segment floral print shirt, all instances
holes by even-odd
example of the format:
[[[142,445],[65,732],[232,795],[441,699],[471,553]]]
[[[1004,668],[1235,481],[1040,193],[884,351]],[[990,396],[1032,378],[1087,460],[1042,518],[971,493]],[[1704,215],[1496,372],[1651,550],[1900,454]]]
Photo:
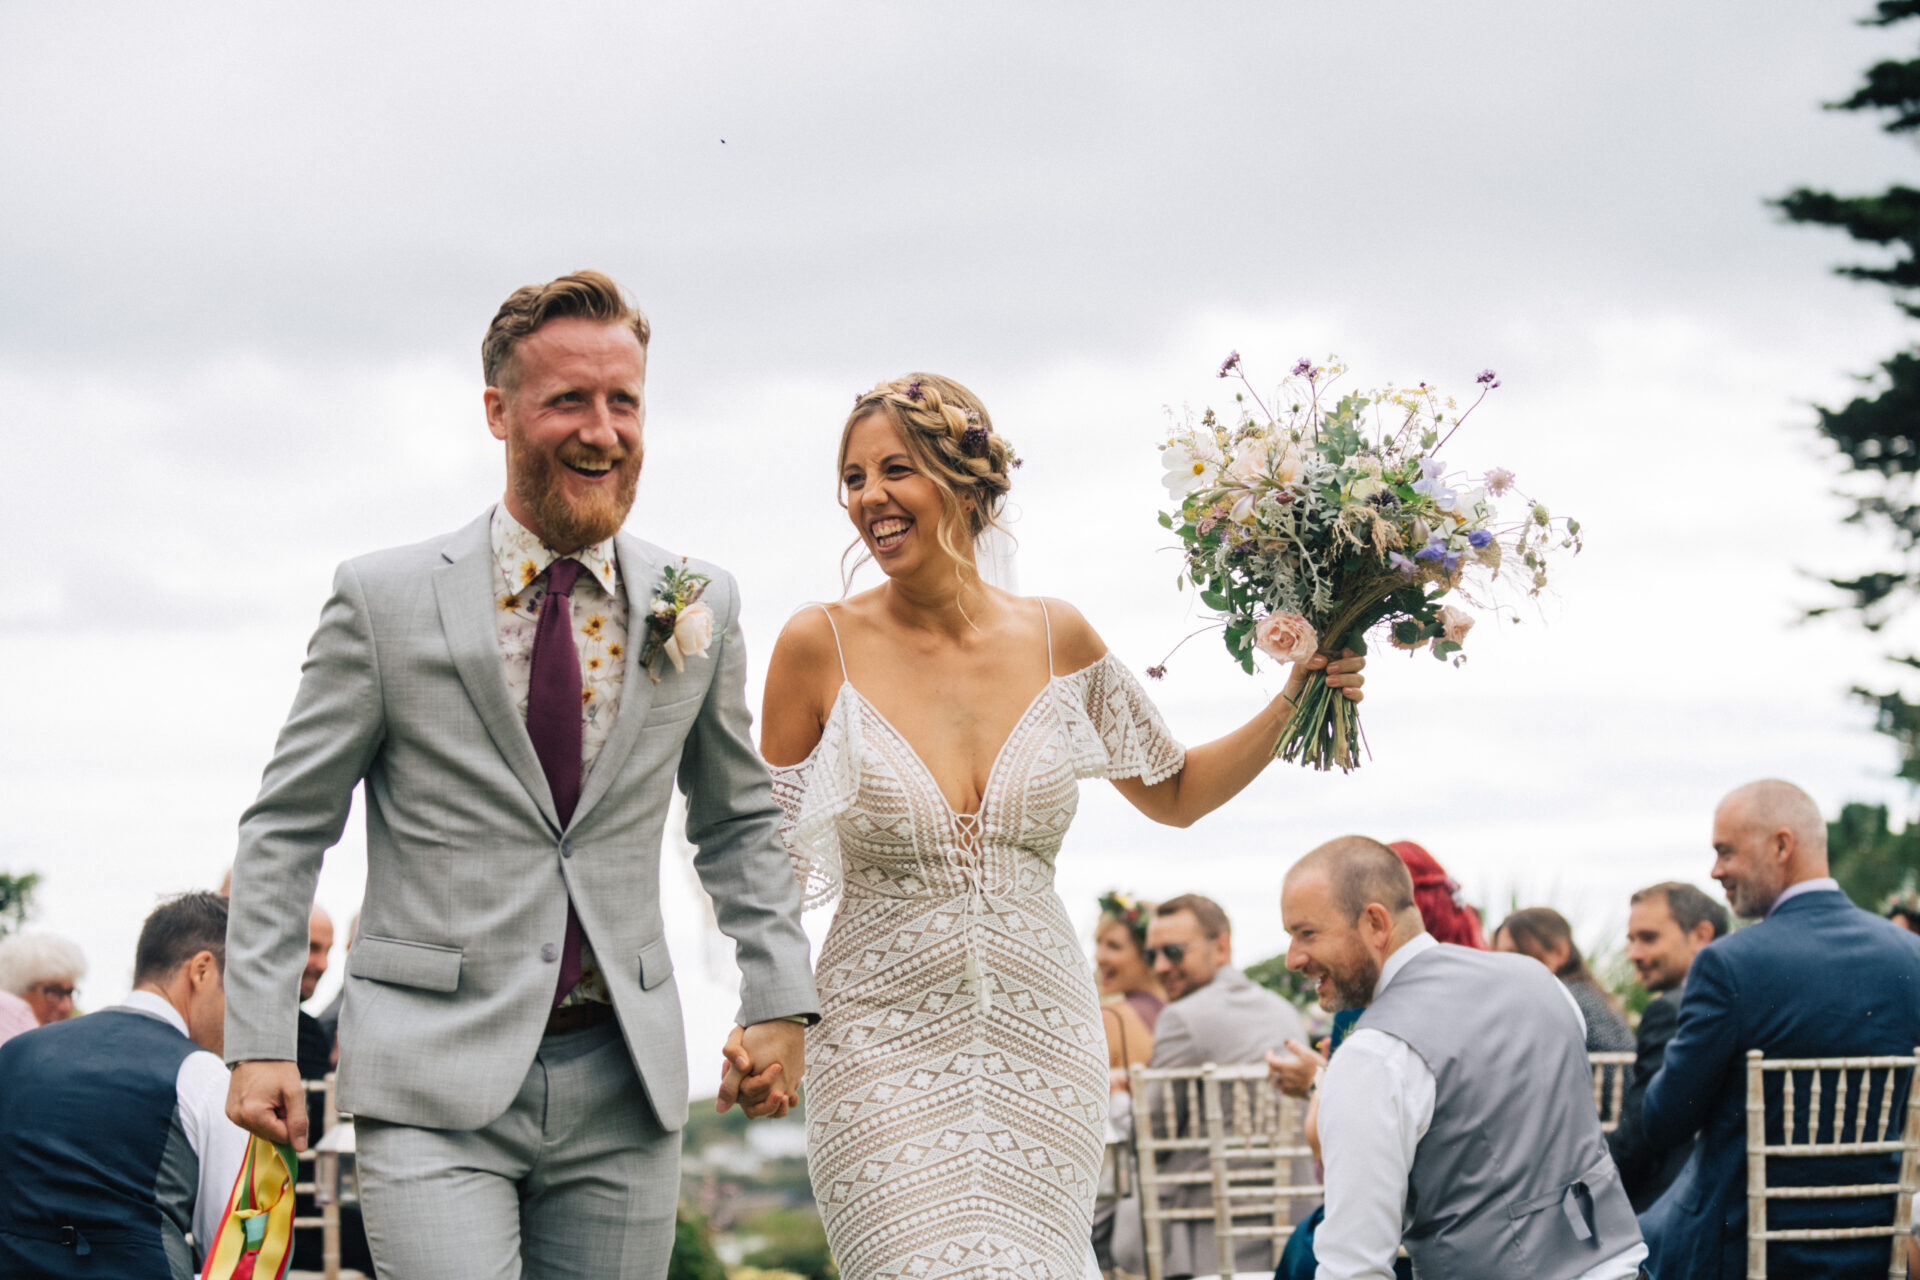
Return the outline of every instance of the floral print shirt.
[[[620,581],[612,537],[572,555],[587,570],[577,580],[571,595],[571,617],[582,677],[582,778],[586,778],[618,715],[627,651],[627,598]],[[539,613],[547,591],[546,568],[561,556],[515,519],[502,503],[495,507],[489,530],[496,571],[496,622],[508,689],[522,718],[526,716],[534,641]],[[587,1000],[609,1003],[611,998],[588,944],[582,939],[582,979],[561,1003],[563,1008]]]

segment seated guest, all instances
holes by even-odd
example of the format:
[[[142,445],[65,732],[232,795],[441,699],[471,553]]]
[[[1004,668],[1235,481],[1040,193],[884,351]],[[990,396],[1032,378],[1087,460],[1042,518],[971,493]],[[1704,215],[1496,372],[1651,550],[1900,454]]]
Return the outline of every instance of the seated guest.
[[[0,1046],[0,1272],[13,1280],[62,1277],[193,1277],[199,1269],[186,1235],[205,1246],[222,1220],[246,1149],[248,1135],[225,1118],[228,1072],[223,1063],[225,1000],[223,976],[227,903],[215,894],[195,891],[163,902],[146,920],[137,943],[134,988],[121,1006],[31,1031]]]
[[[1155,1068],[1262,1062],[1266,1054],[1290,1041],[1305,1041],[1304,1026],[1298,1013],[1286,1000],[1251,981],[1231,963],[1231,936],[1228,916],[1214,901],[1189,893],[1158,904],[1148,927],[1146,955],[1169,1001],[1157,1019],[1151,1064]],[[1218,1274],[1218,1256],[1212,1221],[1168,1222],[1165,1232],[1163,1275],[1173,1277]],[[1270,1244],[1249,1238],[1236,1247],[1237,1270],[1269,1270],[1273,1264]],[[1211,1187],[1187,1184],[1163,1197],[1177,1207],[1210,1207]],[[1205,1151],[1168,1153],[1161,1163],[1170,1171],[1207,1167]],[[1150,1122],[1162,1120],[1156,1104]],[[1137,1125],[1150,1119],[1136,1116]]]
[[[1738,916],[1760,920],[1698,951],[1687,974],[1676,1030],[1642,1102],[1642,1122],[1648,1134],[1700,1134],[1697,1152],[1675,1184],[1644,1215],[1657,1280],[1737,1280],[1746,1273],[1746,1052],[1757,1049],[1774,1058],[1911,1055],[1920,1040],[1920,938],[1854,906],[1828,874],[1827,829],[1817,806],[1803,790],[1784,781],[1766,780],[1740,787],[1720,802],[1713,819],[1714,875]],[[1888,1244],[1883,1238],[1769,1244],[1767,1274],[1817,1280],[1886,1275]],[[1897,1179],[1900,1161],[1894,1154],[1774,1161],[1767,1171],[1771,1185],[1858,1185]],[[1836,1228],[1891,1222],[1891,1196],[1866,1200],[1779,1200],[1768,1204],[1768,1226],[1781,1229]],[[1766,1123],[1771,1134],[1782,1122],[1776,1094],[1769,1096]]]
[[[1151,1032],[1167,1000],[1143,954],[1153,905],[1116,892],[1100,897],[1101,916],[1095,934],[1094,960],[1097,984],[1104,1003],[1124,999]]]
[[[316,1016],[301,1008],[297,1015],[296,1060],[302,1080],[318,1083],[333,1069],[332,1039]],[[303,1004],[312,998],[329,965],[334,930],[329,914],[316,903],[310,912],[307,961],[300,980],[300,999]],[[296,1229],[290,1266],[297,1271],[316,1271],[324,1269],[324,1238],[319,1228]],[[326,1133],[325,1098],[321,1092],[308,1093],[309,1143],[316,1142]],[[318,1209],[311,1194],[302,1192],[296,1199],[296,1214],[300,1217],[314,1216]],[[343,1236],[353,1237],[353,1224],[343,1220]],[[343,1263],[351,1247],[343,1240]]]
[[[344,999],[344,985],[315,1017],[329,1047],[329,1061],[334,1067],[338,1066],[340,1055],[338,1032],[340,1014]],[[360,915],[356,913],[349,921],[343,945],[343,956],[350,951],[357,936]]]
[[[64,938],[40,932],[22,932],[0,940],[0,991],[18,998],[28,1006],[38,1026],[72,1017],[75,989],[86,973],[87,965],[79,946]]]
[[[302,1080],[319,1081],[333,1068],[333,1057],[331,1040],[317,1016],[302,1009],[298,1011],[297,1062]],[[334,932],[331,917],[316,903],[310,914],[307,962],[301,975],[300,1000],[303,1004],[311,999],[328,967]],[[317,1128],[309,1128],[316,1142],[321,1131]]]
[[[1153,1045],[1153,1024],[1165,1002],[1142,954],[1152,906],[1116,892],[1100,896],[1101,917],[1096,927],[1094,961],[1101,998],[1101,1014],[1109,1052],[1110,1082],[1110,1134],[1130,1133],[1131,1110],[1127,1072],[1131,1066],[1149,1064]],[[1132,1274],[1146,1273],[1137,1184],[1132,1177],[1127,1178],[1128,1194],[1096,1201],[1092,1233],[1095,1258],[1103,1274],[1120,1269]],[[1115,1190],[1106,1180],[1118,1171],[1103,1168],[1103,1185]],[[1125,1154],[1111,1148],[1107,1160],[1126,1159]]]
[[[1640,890],[1631,896],[1626,957],[1634,964],[1642,986],[1655,995],[1642,1014],[1636,1033],[1636,1060],[1622,1095],[1620,1124],[1607,1138],[1635,1211],[1644,1211],[1673,1181],[1694,1148],[1693,1134],[1649,1136],[1643,1128],[1642,1101],[1646,1086],[1662,1066],[1667,1045],[1678,1025],[1680,993],[1694,957],[1701,949],[1727,933],[1731,923],[1726,909],[1693,885],[1671,881]]]
[[[1484,950],[1489,949],[1478,912],[1466,902],[1461,887],[1423,846],[1411,841],[1397,841],[1388,846],[1406,864],[1413,881],[1416,902],[1426,931],[1438,941]]]
[[[1580,1013],[1567,988],[1531,963],[1436,941],[1424,931],[1407,866],[1384,844],[1352,835],[1322,845],[1289,869],[1281,893],[1290,967],[1314,980],[1323,1007],[1366,1009],[1328,1066],[1320,1092],[1319,1129],[1325,1160],[1326,1214],[1315,1241],[1319,1280],[1390,1277],[1402,1243],[1423,1280],[1631,1280],[1646,1252],[1594,1112]]]
[[[1589,969],[1572,938],[1571,927],[1564,917],[1551,908],[1539,907],[1515,911],[1496,930],[1494,950],[1524,954],[1547,966],[1567,987],[1586,1022],[1586,1052],[1622,1052],[1634,1049],[1634,1038],[1612,996],[1604,990]]]

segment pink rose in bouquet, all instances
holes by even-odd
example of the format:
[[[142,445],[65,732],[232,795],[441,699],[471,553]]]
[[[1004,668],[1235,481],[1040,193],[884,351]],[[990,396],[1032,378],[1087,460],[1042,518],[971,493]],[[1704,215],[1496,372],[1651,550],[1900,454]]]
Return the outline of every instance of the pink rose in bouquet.
[[[1315,654],[1319,645],[1319,640],[1313,628],[1304,617],[1297,614],[1277,612],[1269,614],[1255,626],[1255,642],[1258,648],[1281,661],[1291,663],[1304,662]]]
[[[1475,624],[1475,619],[1468,613],[1451,605],[1443,605],[1438,612],[1438,621],[1442,629],[1442,639],[1457,645],[1463,643],[1466,636]]]

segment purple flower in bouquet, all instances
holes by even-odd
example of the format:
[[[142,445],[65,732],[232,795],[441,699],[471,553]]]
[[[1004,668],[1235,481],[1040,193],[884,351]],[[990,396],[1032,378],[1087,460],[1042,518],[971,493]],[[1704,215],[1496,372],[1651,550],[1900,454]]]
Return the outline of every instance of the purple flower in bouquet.
[[[1312,371],[1311,361],[1304,357],[1297,361],[1291,370],[1292,376],[1301,377],[1309,376]]]
[[[1498,386],[1497,375],[1493,369],[1485,369],[1476,377],[1476,383],[1490,388]]]
[[[1388,557],[1390,564],[1401,572],[1410,580],[1417,576],[1418,568],[1414,560],[1398,552],[1391,552]]]
[[[1458,494],[1456,490],[1442,483],[1441,478],[1445,470],[1444,462],[1432,459],[1422,459],[1420,463],[1422,478],[1414,482],[1411,487],[1415,492],[1429,496],[1441,510],[1452,510],[1458,500]]]
[[[1225,378],[1229,376],[1239,367],[1241,360],[1241,356],[1238,350],[1233,350],[1219,368],[1218,377]]]
[[[1482,549],[1493,541],[1493,534],[1484,530],[1475,530],[1468,533],[1467,538],[1470,546],[1476,550]]]
[[[1415,553],[1414,560],[1440,564],[1444,571],[1452,573],[1460,566],[1461,554],[1447,550],[1445,536],[1435,533],[1430,536],[1428,544]]]

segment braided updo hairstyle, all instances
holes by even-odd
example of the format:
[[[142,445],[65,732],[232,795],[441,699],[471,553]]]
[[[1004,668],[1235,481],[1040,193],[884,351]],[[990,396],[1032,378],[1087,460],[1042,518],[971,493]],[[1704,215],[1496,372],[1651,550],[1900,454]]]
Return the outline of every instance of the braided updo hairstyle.
[[[964,596],[977,588],[977,573],[970,574],[973,541],[990,528],[1003,528],[998,521],[1011,484],[1010,471],[1021,465],[1010,444],[994,431],[986,408],[971,391],[951,379],[929,373],[912,373],[880,384],[858,397],[843,429],[838,461],[843,471],[851,434],[857,424],[878,411],[892,418],[915,465],[933,482],[941,494],[942,512],[934,537],[938,546],[955,560]],[[847,506],[844,488],[840,504]],[[849,553],[865,544],[856,542]]]

